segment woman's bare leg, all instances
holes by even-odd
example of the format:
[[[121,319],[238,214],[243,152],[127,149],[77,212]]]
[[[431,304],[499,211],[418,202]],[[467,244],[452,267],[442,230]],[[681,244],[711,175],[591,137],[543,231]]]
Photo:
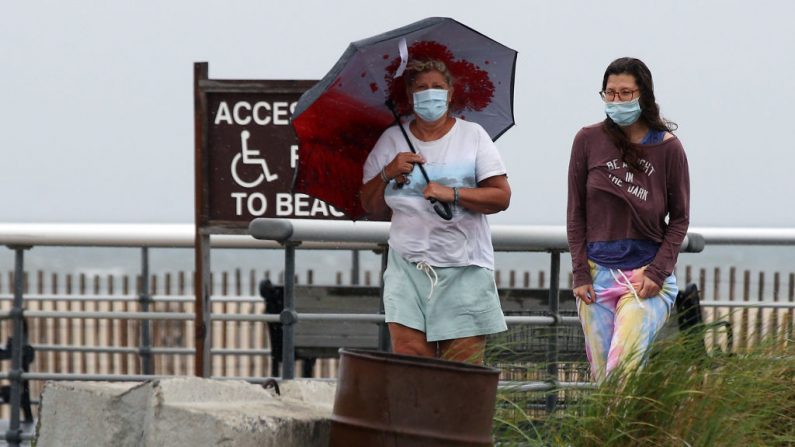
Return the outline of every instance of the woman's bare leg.
[[[441,357],[446,360],[458,361],[482,366],[486,341],[486,336],[475,336],[473,337],[467,337],[456,339],[445,340],[440,342]]]
[[[429,357],[437,357],[437,344],[433,343],[427,342],[425,333],[421,331],[407,327],[397,323],[388,323],[393,353]]]

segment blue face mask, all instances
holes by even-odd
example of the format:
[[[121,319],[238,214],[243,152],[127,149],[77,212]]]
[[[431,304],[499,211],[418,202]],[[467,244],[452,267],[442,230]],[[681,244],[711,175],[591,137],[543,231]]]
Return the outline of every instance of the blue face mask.
[[[609,102],[605,104],[605,111],[609,118],[618,125],[624,127],[628,126],[636,122],[639,118],[641,114],[641,110],[638,97],[634,100],[625,102]]]
[[[429,89],[413,93],[413,108],[416,115],[426,121],[432,122],[437,120],[444,116],[448,109],[448,91],[443,89]]]

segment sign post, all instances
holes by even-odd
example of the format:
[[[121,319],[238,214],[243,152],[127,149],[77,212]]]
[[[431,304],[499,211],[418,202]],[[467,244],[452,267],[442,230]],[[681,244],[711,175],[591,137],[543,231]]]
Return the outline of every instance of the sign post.
[[[293,175],[298,163],[298,141],[289,120],[301,94],[317,82],[306,80],[209,80],[207,62],[194,63],[195,171],[195,269],[197,277],[195,283],[195,376],[210,377],[212,365],[210,351],[212,345],[210,293],[210,234],[247,234],[248,223],[255,217],[342,219],[345,215],[326,203],[303,194],[293,194],[292,189]]]

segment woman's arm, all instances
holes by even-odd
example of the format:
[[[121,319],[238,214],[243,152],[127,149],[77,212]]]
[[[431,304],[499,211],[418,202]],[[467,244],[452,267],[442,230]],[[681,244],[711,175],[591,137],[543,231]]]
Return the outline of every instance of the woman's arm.
[[[485,214],[493,214],[507,209],[510,203],[511,191],[506,175],[497,175],[485,179],[478,183],[478,187],[474,188],[458,188],[458,206],[477,212]],[[454,202],[454,192],[452,187],[445,186],[431,181],[426,188],[423,193],[426,199],[434,198],[440,201],[450,203]]]
[[[586,190],[588,171],[588,163],[585,138],[581,130],[575,137],[572,148],[568,170],[567,232],[567,238],[572,259],[573,283],[575,288],[592,283],[587,257],[586,242]]]
[[[385,219],[389,219],[389,209],[384,199],[384,193],[388,183],[384,182],[379,174],[361,186],[359,193],[362,206],[370,218]]]
[[[401,183],[405,182],[405,175],[411,172],[414,167],[414,163],[421,163],[425,161],[420,155],[409,152],[403,152],[397,154],[393,160],[383,168],[381,172],[362,185],[359,192],[361,204],[364,209],[370,217],[388,219],[390,216],[390,210],[385,201],[384,197],[384,193],[389,181],[394,179],[397,183]]]
[[[666,183],[668,199],[668,223],[662,243],[655,258],[645,271],[646,276],[660,286],[672,272],[677,260],[680,247],[687,233],[689,221],[690,186],[688,162],[684,150],[680,145],[675,155],[670,158],[667,168],[668,178]]]

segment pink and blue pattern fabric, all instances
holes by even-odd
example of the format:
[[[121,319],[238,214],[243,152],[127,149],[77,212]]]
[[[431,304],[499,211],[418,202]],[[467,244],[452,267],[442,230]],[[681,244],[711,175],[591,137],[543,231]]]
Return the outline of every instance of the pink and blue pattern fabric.
[[[655,296],[647,298],[639,298],[634,290],[637,286],[639,273],[646,267],[632,270],[611,269],[589,261],[596,299],[594,303],[589,305],[578,299],[577,306],[580,319],[585,336],[586,352],[594,380],[601,384],[619,365],[627,370],[632,370],[641,365],[651,344],[668,317],[678,292],[675,275],[671,275],[666,279],[659,293]]]

